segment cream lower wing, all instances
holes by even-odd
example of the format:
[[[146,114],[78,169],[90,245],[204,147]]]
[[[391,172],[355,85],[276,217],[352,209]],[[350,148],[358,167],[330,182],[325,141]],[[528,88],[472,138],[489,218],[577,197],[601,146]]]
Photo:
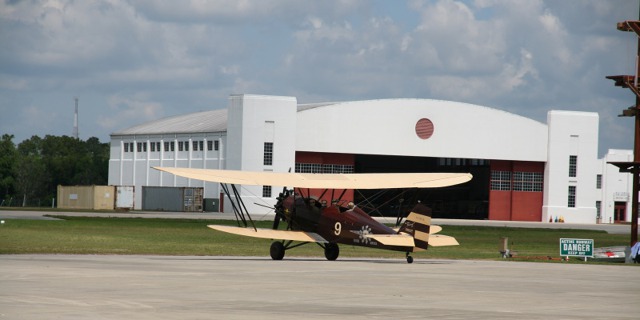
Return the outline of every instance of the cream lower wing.
[[[233,234],[257,238],[287,240],[306,242],[314,242],[327,243],[329,242],[316,233],[299,231],[281,230],[265,229],[259,228],[257,229],[240,227],[217,225],[208,225],[209,228],[220,231]]]

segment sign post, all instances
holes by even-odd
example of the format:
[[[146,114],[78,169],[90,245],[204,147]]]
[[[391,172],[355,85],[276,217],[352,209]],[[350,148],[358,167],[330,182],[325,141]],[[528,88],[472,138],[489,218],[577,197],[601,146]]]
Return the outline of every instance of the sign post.
[[[569,256],[583,257],[586,262],[588,257],[593,257],[594,239],[582,239],[564,238],[560,238],[560,256],[571,257]]]

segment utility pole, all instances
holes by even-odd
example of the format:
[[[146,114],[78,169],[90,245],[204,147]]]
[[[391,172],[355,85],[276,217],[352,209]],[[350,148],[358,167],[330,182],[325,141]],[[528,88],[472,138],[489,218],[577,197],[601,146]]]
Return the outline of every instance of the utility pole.
[[[634,157],[632,162],[610,162],[619,168],[621,172],[628,172],[633,175],[632,198],[631,236],[630,246],[633,246],[638,240],[638,214],[639,188],[640,180],[639,178],[640,170],[640,89],[638,86],[638,76],[640,73],[640,38],[638,38],[638,42],[636,62],[636,71],[635,75],[627,75],[607,76],[606,78],[615,81],[615,86],[630,89],[636,96],[635,105],[623,110],[620,117],[635,117],[634,142]],[[640,21],[625,21],[617,23],[617,29],[621,31],[631,32],[635,32],[638,37],[640,37]]]

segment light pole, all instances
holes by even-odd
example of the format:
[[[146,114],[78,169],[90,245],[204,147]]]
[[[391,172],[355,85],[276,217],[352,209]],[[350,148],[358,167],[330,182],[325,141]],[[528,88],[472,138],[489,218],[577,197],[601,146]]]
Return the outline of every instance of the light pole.
[[[615,81],[615,86],[619,86],[623,88],[629,88],[636,96],[636,100],[635,105],[623,110],[620,116],[625,117],[635,117],[634,142],[634,157],[632,162],[610,162],[615,165],[620,169],[620,172],[629,172],[633,174],[632,201],[631,234],[630,245],[633,246],[638,240],[638,197],[640,178],[639,180],[640,166],[640,96],[640,91],[638,85],[638,76],[640,73],[640,63],[638,63],[640,58],[640,39],[639,37],[638,41],[636,67],[636,75],[627,75],[607,76],[606,78]],[[640,26],[640,21],[624,21],[617,24],[617,29],[621,31],[634,32],[640,37]]]

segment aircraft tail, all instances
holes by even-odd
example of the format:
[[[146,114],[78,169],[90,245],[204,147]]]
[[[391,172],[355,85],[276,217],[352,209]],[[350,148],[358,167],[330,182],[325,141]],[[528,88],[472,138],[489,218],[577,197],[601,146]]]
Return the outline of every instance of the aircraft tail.
[[[428,248],[430,234],[432,210],[426,206],[419,203],[413,208],[398,232],[401,233],[407,233],[413,237],[415,246],[414,251],[425,250]]]

